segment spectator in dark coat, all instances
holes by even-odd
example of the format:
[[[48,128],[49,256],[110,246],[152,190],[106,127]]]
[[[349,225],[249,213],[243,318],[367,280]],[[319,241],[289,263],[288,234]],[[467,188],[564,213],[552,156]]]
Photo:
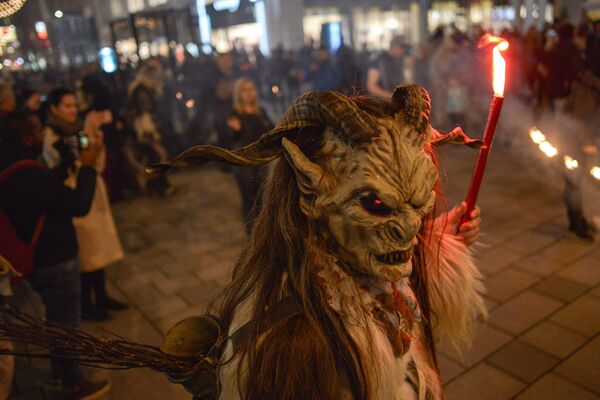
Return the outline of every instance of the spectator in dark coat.
[[[47,320],[76,329],[80,322],[80,283],[77,240],[71,217],[86,215],[89,211],[94,195],[96,180],[95,166],[97,154],[93,145],[81,152],[82,167],[77,179],[76,189],[69,189],[49,169],[29,167],[15,173],[0,188],[0,207],[19,236],[24,241],[29,242],[41,215],[47,216],[34,252],[35,267],[28,279],[35,290],[40,294],[45,306]],[[21,112],[7,115],[0,148],[0,171],[4,170],[17,161],[25,159],[37,159],[41,153],[42,143],[41,125],[37,117]],[[80,367],[76,362],[52,357],[52,362],[61,377],[63,391],[56,397],[77,399],[92,395],[99,396],[108,392],[111,385],[106,381],[93,383],[85,381]]]

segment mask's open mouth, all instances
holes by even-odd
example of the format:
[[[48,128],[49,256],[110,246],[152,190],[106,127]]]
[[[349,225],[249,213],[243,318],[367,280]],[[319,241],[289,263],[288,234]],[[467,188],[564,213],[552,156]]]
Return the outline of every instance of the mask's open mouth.
[[[376,260],[381,263],[392,265],[402,264],[407,263],[410,259],[412,255],[412,248],[404,251],[397,252],[393,252],[381,255],[375,255]]]

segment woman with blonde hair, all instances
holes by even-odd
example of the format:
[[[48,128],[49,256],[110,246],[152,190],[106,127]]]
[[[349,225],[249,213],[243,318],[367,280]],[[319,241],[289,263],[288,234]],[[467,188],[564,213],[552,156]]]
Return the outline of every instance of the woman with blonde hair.
[[[235,82],[233,89],[233,110],[227,121],[233,140],[234,148],[242,147],[257,140],[259,136],[275,127],[264,110],[260,106],[256,86],[252,80],[242,77]],[[242,212],[247,231],[251,230],[252,222],[254,218],[258,192],[264,178],[261,167],[252,168],[236,167],[233,170],[234,176],[239,187],[242,200]]]

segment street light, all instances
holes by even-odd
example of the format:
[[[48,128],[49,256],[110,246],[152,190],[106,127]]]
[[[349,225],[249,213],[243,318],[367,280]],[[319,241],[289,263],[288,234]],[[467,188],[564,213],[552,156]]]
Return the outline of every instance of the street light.
[[[59,19],[63,17],[64,13],[62,12],[64,11],[59,10],[55,11],[54,16]]]

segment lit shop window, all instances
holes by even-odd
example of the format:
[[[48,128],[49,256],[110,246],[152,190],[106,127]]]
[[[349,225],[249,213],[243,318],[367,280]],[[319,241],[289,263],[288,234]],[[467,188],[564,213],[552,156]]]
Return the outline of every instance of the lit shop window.
[[[127,0],[128,9],[130,13],[133,13],[142,10],[144,7],[144,0]]]
[[[119,16],[123,14],[124,13],[123,4],[122,0],[112,0],[110,4],[110,8],[111,10],[112,16]]]
[[[167,3],[167,0],[149,0],[149,5],[152,7],[154,7],[162,5]]]

